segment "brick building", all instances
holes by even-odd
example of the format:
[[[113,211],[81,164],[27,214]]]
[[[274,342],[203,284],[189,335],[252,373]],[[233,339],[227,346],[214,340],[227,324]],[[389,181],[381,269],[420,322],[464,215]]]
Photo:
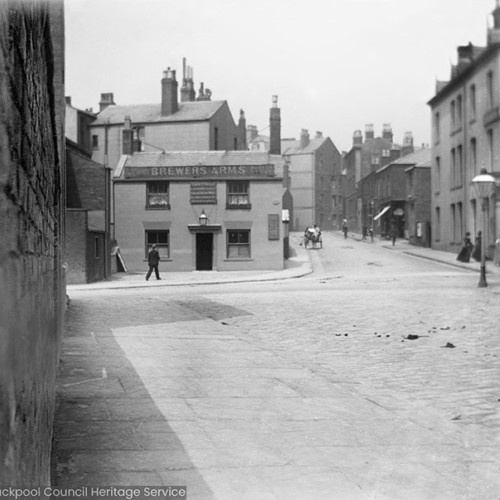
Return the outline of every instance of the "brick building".
[[[354,131],[352,149],[344,155],[343,162],[345,173],[345,214],[350,230],[361,232],[363,225],[368,225],[373,212],[374,201],[371,195],[373,188],[359,187],[360,182],[371,173],[376,171],[396,159],[413,151],[413,139],[410,132],[406,132],[402,146],[393,142],[393,133],[390,124],[384,124],[381,137],[375,137],[374,129],[372,124],[366,124],[365,129],[365,138],[360,130]],[[372,182],[369,178],[367,182]]]
[[[281,140],[281,152],[289,167],[289,173],[291,181],[290,192],[293,199],[293,219],[290,223],[290,229],[296,231],[303,231],[308,225],[317,224],[323,229],[332,229],[335,223],[332,219],[332,179],[339,177],[341,173],[341,165],[342,159],[341,155],[332,141],[329,137],[323,137],[321,132],[317,132],[314,138],[310,139],[308,131],[304,129],[301,133],[300,140]]]
[[[160,271],[210,271],[280,269],[284,267],[283,250],[282,204],[283,190],[283,159],[276,155],[238,151],[219,152],[217,151],[193,152],[137,153],[123,156],[114,172],[115,232],[128,271],[138,272],[147,270],[147,254],[153,244],[159,244],[161,258]]]
[[[2,166],[0,170],[0,216],[2,231],[0,242],[0,423],[0,487],[17,486],[48,486],[50,482],[50,459],[55,398],[55,380],[61,342],[66,294],[63,266],[64,232],[64,12],[63,1],[41,2],[34,0],[0,1],[0,151]]]
[[[409,232],[409,222],[407,210],[409,200],[412,211],[411,228],[412,234],[416,234],[416,221],[429,223],[429,219],[420,219],[426,215],[425,203],[429,198],[429,194],[424,194],[423,198],[417,199],[416,195],[428,188],[429,184],[425,182],[417,188],[416,183],[422,178],[415,174],[414,168],[418,166],[424,168],[429,165],[430,149],[422,148],[416,152],[403,156],[379,169],[375,173],[374,179],[375,199],[373,222],[374,231],[382,236],[388,236],[392,227],[396,227],[398,238],[408,238]],[[372,179],[372,176],[365,179]]]
[[[486,241],[486,253],[493,257],[495,240],[500,236],[500,199],[498,183],[500,176],[500,158],[498,154],[500,139],[500,8],[498,1],[493,13],[493,26],[488,30],[486,47],[478,47],[471,44],[459,46],[457,64],[452,67],[450,81],[437,82],[435,95],[429,102],[432,114],[432,162],[431,173],[432,195],[432,248],[457,252],[467,231],[475,235],[482,228],[482,200],[478,199],[471,181],[483,167],[497,179],[496,192],[486,201],[485,210],[487,222],[484,234]]]
[[[415,164],[408,167],[405,171],[407,175],[407,202],[406,207],[408,238],[410,244],[429,247],[431,244],[431,158],[430,149],[425,149],[422,159],[415,159]]]
[[[67,282],[71,284],[98,281],[110,278],[112,270],[111,263],[110,221],[111,207],[110,201],[111,185],[111,169],[91,160],[90,152],[66,138],[66,177],[67,181],[66,198],[66,233],[65,237],[67,270]]]
[[[227,101],[212,101],[210,91],[202,85],[196,98],[191,69],[184,64],[184,75],[179,100],[178,83],[176,79],[176,71],[169,68],[165,71],[161,84],[161,100],[160,104],[120,105],[115,104],[113,93],[101,94],[100,110],[95,121],[90,126],[92,157],[94,161],[115,168],[123,151],[122,134],[127,119],[132,125],[134,133],[132,143],[133,151],[151,152],[156,151],[195,151],[218,150],[246,150],[246,124],[243,111],[241,111],[238,125],[236,125],[229,108]]]

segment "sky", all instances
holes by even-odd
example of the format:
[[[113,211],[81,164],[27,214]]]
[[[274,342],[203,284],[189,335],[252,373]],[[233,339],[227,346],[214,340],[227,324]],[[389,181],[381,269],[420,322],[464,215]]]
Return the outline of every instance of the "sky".
[[[262,134],[269,135],[269,109],[272,105],[272,96],[277,95],[281,114],[282,136],[299,138],[301,129],[307,129],[312,137],[318,131],[329,137],[341,152],[351,149],[353,131],[365,129],[365,124],[373,124],[376,136],[381,135],[383,124],[391,124],[395,143],[401,143],[405,132],[412,131],[415,145],[430,144],[430,109],[426,103],[434,96],[436,80],[448,80],[452,64],[456,63],[457,45],[484,45],[496,0],[146,0],[65,0],[66,58],[66,95],[71,96],[73,106],[82,109],[92,108],[97,112],[101,93],[112,92],[117,105],[160,103],[163,71],[170,67],[176,70],[180,89],[183,57],[192,68],[196,91],[202,81],[212,92],[212,100],[227,100],[234,119],[238,121],[240,108],[244,110],[247,124],[255,125]]]

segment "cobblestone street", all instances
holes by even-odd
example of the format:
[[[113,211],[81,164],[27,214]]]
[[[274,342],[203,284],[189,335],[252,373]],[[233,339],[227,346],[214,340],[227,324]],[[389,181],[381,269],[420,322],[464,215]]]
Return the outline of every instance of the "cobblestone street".
[[[392,249],[325,233],[323,249],[307,250],[315,273],[295,280],[138,289],[77,291],[71,295],[58,391],[59,406],[56,417],[54,478],[57,485],[188,485],[188,498],[365,499],[500,499],[500,355],[498,294],[500,290],[498,275],[491,275],[489,289],[478,289],[476,273],[406,255],[397,245]]]

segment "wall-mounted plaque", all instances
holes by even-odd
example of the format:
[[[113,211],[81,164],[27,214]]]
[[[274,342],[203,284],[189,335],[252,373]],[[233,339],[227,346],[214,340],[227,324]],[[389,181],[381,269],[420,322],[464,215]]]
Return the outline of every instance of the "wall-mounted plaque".
[[[268,214],[268,239],[271,240],[279,240],[279,230],[280,220],[279,215],[275,214]]]
[[[203,181],[190,182],[190,203],[193,204],[203,204],[201,205],[217,204],[216,187],[216,182]]]

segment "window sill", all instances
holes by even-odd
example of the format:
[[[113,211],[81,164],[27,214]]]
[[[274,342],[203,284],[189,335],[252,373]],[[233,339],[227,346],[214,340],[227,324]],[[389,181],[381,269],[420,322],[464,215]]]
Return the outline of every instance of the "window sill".
[[[155,206],[145,206],[145,210],[170,210],[171,208],[170,204],[168,204],[166,205],[157,207]]]
[[[227,258],[223,260],[225,261],[223,262],[247,262],[252,261],[255,259],[249,258]]]
[[[226,209],[229,210],[251,210],[252,206],[251,204],[239,205],[232,205],[226,204]]]

